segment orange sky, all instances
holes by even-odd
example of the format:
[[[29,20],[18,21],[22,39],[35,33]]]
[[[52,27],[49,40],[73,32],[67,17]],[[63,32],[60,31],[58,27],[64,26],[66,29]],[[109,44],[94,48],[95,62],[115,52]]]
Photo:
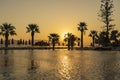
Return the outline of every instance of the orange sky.
[[[29,33],[25,33],[26,31],[26,26],[31,23],[35,23],[39,25],[40,30],[40,34],[36,34],[35,39],[42,39],[46,40],[49,33],[54,32],[52,33],[57,33],[61,35],[62,37],[63,33],[71,32],[76,35],[79,36],[80,36],[80,32],[77,31],[77,27],[79,23],[80,22],[85,21],[87,24],[88,30],[84,38],[85,42],[84,43],[85,45],[89,45],[91,40],[92,39],[88,38],[88,33],[89,35],[90,30],[96,30],[100,31],[102,30],[101,28],[103,24],[98,20],[97,19],[99,18],[97,14],[99,12],[100,6],[100,0],[0,0],[0,24],[7,22],[12,24],[16,27],[16,31],[18,35],[14,38],[18,39],[20,38],[24,39],[28,39],[30,38],[30,34]],[[120,4],[120,0],[114,0],[114,10],[115,10],[113,18],[115,19],[114,23],[116,24],[116,29],[120,30],[119,26],[120,24]]]

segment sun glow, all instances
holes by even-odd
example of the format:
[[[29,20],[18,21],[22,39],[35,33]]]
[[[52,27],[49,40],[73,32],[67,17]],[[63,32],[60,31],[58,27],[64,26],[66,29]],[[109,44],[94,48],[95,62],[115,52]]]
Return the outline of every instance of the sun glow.
[[[65,34],[69,33],[67,32],[63,32],[61,35],[61,40],[64,40],[65,36]]]

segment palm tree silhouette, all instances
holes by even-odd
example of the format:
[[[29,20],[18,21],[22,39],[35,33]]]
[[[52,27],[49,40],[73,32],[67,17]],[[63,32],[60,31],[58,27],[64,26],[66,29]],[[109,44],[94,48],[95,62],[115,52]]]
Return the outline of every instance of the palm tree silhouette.
[[[64,41],[68,41],[67,47],[68,45],[68,50],[71,50],[69,49],[73,50],[74,43],[77,38],[76,39],[75,35],[72,35],[74,34],[67,32],[69,33],[65,34],[65,36]]]
[[[59,35],[55,33],[51,33],[48,37],[51,42],[53,46],[53,51],[55,48],[54,49],[55,45],[55,44],[59,42]]]
[[[120,32],[117,30],[113,30],[111,33],[110,40],[114,40],[117,45],[118,45],[118,40],[119,42],[118,38],[120,37]]]
[[[68,50],[70,50],[70,38],[72,34],[72,33],[67,32],[69,33],[65,34],[65,38],[64,41],[68,41],[67,47],[68,45]]]
[[[81,33],[81,48],[83,48],[83,33],[86,31],[84,30],[88,30],[86,26],[87,26],[85,22],[80,22],[80,24],[78,24],[78,29]]]
[[[75,43],[75,40],[78,38],[74,37],[76,36],[72,34],[70,38],[71,46],[71,50],[73,50],[73,47]]]
[[[95,38],[96,37],[98,37],[97,32],[98,31],[92,30],[89,35],[89,37],[92,37],[92,45],[94,48]]]
[[[37,24],[28,24],[28,27],[26,27],[27,29],[27,33],[30,32],[31,32],[31,36],[32,40],[31,38],[32,44],[33,47],[34,43],[34,34],[36,33],[40,33],[38,26],[39,27]]]
[[[97,41],[99,45],[106,46],[107,45],[106,42],[107,44],[106,33],[107,32],[104,31],[100,32],[100,33],[97,40],[95,41]]]
[[[0,35],[6,36],[5,37],[5,46],[7,49],[9,42],[9,35],[14,36],[12,35],[16,35],[15,29],[17,29],[15,27],[10,24],[6,23],[3,23],[0,27],[1,30]]]

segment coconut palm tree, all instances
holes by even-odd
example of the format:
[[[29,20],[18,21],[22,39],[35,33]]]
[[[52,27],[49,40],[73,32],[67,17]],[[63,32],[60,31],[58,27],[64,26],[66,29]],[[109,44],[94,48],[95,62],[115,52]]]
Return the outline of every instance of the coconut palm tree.
[[[95,38],[96,37],[98,37],[97,32],[98,31],[92,30],[89,35],[89,37],[92,37],[92,45],[94,48]]]
[[[9,35],[14,36],[12,35],[16,35],[15,29],[17,29],[15,27],[10,24],[6,23],[3,23],[0,27],[1,30],[0,35],[6,36],[5,37],[5,47],[7,48],[8,47],[9,39]]]
[[[36,24],[28,24],[28,27],[25,28],[27,28],[27,32],[25,33],[31,32],[31,37],[32,39],[31,38],[32,44],[33,47],[34,43],[34,37],[35,33],[40,33],[39,28],[40,27]]]
[[[83,48],[83,33],[85,33],[85,30],[88,30],[86,26],[88,25],[84,22],[80,22],[80,24],[78,24],[78,29],[81,33],[81,48]]]
[[[55,48],[54,49],[55,45],[55,44],[59,42],[59,35],[55,33],[51,33],[48,37],[51,42],[53,46],[53,51]]]

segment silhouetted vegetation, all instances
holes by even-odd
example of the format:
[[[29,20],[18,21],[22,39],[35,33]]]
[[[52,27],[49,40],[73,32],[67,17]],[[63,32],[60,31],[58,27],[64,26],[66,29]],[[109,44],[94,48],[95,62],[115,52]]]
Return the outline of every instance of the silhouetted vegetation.
[[[11,43],[13,46],[14,42],[14,39],[12,38]]]
[[[113,30],[113,27],[116,25],[110,23],[115,19],[112,19],[113,11],[114,11],[113,8],[114,7],[113,4],[113,0],[101,0],[100,12],[98,16],[102,17],[101,18],[101,20],[104,24],[105,22],[105,26],[103,26],[104,29],[106,33],[104,34],[106,35],[105,38],[106,41],[104,42],[106,42],[105,45],[108,46],[110,42],[109,32],[112,28]]]
[[[73,50],[73,46],[76,44],[74,43],[77,38],[75,37],[76,36],[71,33],[67,33],[65,36],[64,41],[68,42],[67,47],[68,45],[68,50],[71,50],[69,49]]]
[[[0,44],[3,44],[3,39],[1,38]]]
[[[37,24],[29,24],[27,28],[26,26],[27,30],[27,34],[29,32],[31,32],[31,38],[32,36],[31,42],[32,40],[32,47],[34,44],[34,37],[35,33],[40,33],[39,28]]]
[[[42,40],[43,41],[39,41],[35,43],[35,45],[40,46],[47,46],[51,45],[47,42]]]
[[[119,42],[120,32],[117,31],[119,30],[112,30],[111,33],[110,38],[112,46],[114,46],[114,47],[119,45]]]
[[[81,33],[81,48],[83,48],[83,32],[84,34],[86,30],[88,30],[86,26],[88,25],[84,22],[80,22],[80,24],[78,24],[78,29]]]
[[[92,45],[94,48],[95,38],[98,37],[97,32],[98,31],[92,30],[89,35],[90,38],[91,36],[92,40]]]
[[[55,33],[51,33],[48,37],[50,42],[52,43],[53,49],[54,51],[55,47],[54,49],[56,43],[60,42],[59,41],[59,35]]]
[[[5,38],[5,46],[7,49],[9,42],[9,35],[13,35],[11,36],[16,35],[15,29],[17,29],[15,27],[10,24],[6,23],[5,23],[1,25],[0,28],[1,30],[0,35],[3,35]]]
[[[67,33],[65,36],[64,41],[65,42],[61,43],[59,41],[59,37],[61,37],[57,34],[56,33],[52,33],[48,36],[49,40],[47,41],[41,40],[43,41],[39,41],[35,43],[34,44],[34,40],[35,33],[40,33],[39,28],[40,27],[36,24],[27,24],[29,25],[25,28],[27,29],[26,33],[31,33],[31,38],[30,40],[20,39],[19,40],[9,39],[9,36],[12,35],[12,36],[17,34],[16,33],[15,31],[16,29],[13,25],[6,23],[5,23],[1,25],[0,26],[0,35],[2,35],[6,38],[4,39],[1,38],[0,43],[1,44],[5,43],[5,46],[7,49],[8,45],[12,44],[12,45],[17,42],[18,45],[31,45],[33,46],[35,44],[35,45],[40,46],[50,46],[51,43],[53,47],[53,51],[55,48],[55,46],[57,43],[59,47],[62,43],[63,46],[65,45],[68,46],[68,50],[72,50],[75,44],[75,40],[77,44],[77,45],[82,47],[81,48],[85,47],[84,46],[84,42],[83,38],[86,30],[88,30],[87,28],[87,24],[84,22],[80,22],[77,27],[81,34],[80,38],[77,37],[71,33]],[[91,36],[92,40],[91,46],[94,47],[96,43],[97,45],[98,43],[98,45],[103,47],[107,47],[111,46],[116,47],[120,46],[120,32],[117,30],[113,29],[115,25],[115,24],[110,23],[115,20],[112,17],[114,10],[113,11],[114,6],[113,4],[113,0],[101,0],[100,13],[99,11],[98,16],[102,19],[100,20],[104,23],[103,30],[100,31],[102,32],[98,32],[95,30],[91,30],[89,36],[90,38]]]

